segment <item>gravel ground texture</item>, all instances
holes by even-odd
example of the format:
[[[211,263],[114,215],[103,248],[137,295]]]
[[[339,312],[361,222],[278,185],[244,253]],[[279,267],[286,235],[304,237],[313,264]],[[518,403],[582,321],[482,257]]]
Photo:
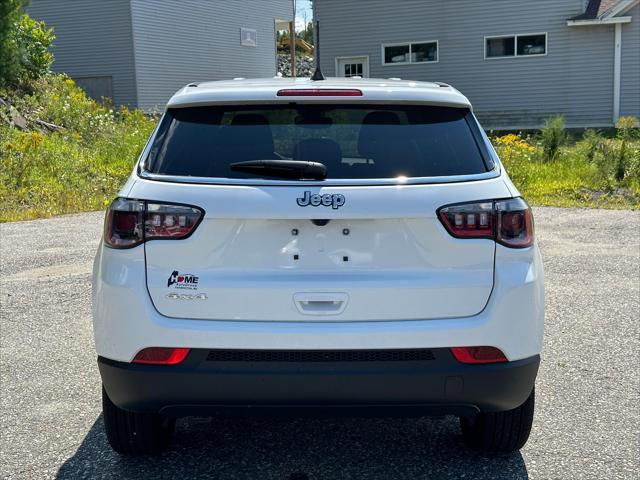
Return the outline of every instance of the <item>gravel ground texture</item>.
[[[545,349],[537,386],[537,411],[531,439],[520,453],[486,457],[463,448],[457,421],[452,417],[413,419],[215,420],[196,418],[179,420],[175,441],[167,452],[156,458],[121,458],[107,446],[101,416],[100,385],[92,339],[90,297],[92,260],[102,228],[102,213],[91,213],[0,225],[0,479],[188,478],[309,480],[324,479],[634,479],[640,469],[640,333],[640,212],[536,208],[536,226],[546,268],[547,306]]]

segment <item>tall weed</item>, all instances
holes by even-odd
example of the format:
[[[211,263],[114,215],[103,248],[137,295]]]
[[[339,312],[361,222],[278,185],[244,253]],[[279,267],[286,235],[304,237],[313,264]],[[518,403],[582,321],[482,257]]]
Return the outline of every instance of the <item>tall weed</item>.
[[[543,161],[550,162],[556,160],[560,154],[561,148],[567,141],[567,135],[565,129],[565,120],[563,116],[559,115],[550,118],[546,120],[544,125],[540,132],[540,142],[542,147]]]

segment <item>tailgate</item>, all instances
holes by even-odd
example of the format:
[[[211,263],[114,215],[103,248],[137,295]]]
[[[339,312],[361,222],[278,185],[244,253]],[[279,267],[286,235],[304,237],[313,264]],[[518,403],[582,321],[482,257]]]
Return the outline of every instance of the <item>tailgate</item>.
[[[211,320],[283,321],[352,321],[434,319],[472,316],[484,309],[493,288],[495,242],[487,239],[456,239],[447,233],[436,217],[437,208],[450,203],[494,197],[508,197],[510,193],[500,178],[476,182],[449,184],[366,187],[247,187],[164,184],[161,188],[146,180],[146,194],[158,188],[156,198],[170,190],[172,200],[197,205],[205,209],[205,218],[191,237],[183,240],[153,240],[146,243],[147,285],[153,303],[161,314],[176,318]],[[313,194],[340,194],[346,199],[338,210],[329,205],[301,207],[297,201],[309,191]]]

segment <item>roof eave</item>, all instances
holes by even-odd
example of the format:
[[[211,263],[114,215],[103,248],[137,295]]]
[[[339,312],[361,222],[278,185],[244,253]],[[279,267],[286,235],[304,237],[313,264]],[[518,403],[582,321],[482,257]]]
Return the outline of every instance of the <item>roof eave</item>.
[[[633,18],[629,16],[624,17],[600,18],[595,19],[581,20],[567,20],[567,26],[593,26],[602,25],[623,24],[630,23]]]

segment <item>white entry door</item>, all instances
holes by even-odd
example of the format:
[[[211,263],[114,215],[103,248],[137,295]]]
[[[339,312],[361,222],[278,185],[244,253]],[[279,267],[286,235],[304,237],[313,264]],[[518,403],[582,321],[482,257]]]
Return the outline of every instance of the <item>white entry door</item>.
[[[336,57],[336,76],[341,77],[352,77],[356,76],[365,77],[369,77],[369,60],[367,56],[360,57]]]

